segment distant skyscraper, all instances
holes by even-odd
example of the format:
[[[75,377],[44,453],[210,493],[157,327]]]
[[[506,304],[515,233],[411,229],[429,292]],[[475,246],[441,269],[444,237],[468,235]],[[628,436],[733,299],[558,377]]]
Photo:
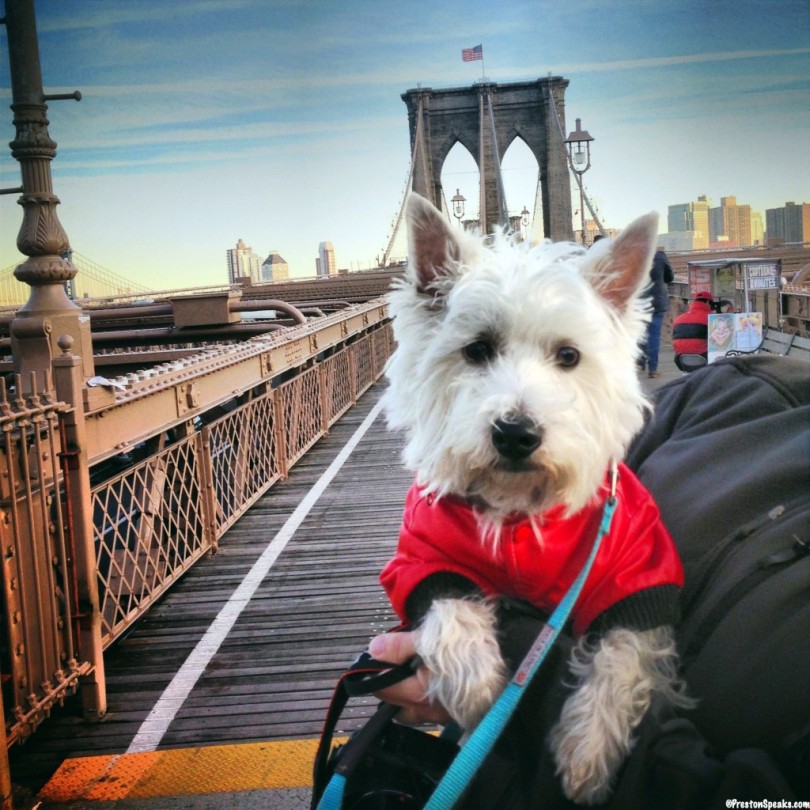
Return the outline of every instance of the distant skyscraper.
[[[262,265],[262,280],[268,282],[272,281],[276,282],[289,279],[289,270],[287,262],[281,256],[278,252],[272,250]]]
[[[692,218],[691,223],[695,236],[693,242],[693,249],[699,249],[709,248],[709,210],[711,203],[710,199],[705,195],[700,195],[697,200],[692,205]]]
[[[693,251],[693,231],[671,231],[667,233],[659,234],[658,239],[658,244],[668,253]]]
[[[766,221],[765,225],[766,229],[766,240],[769,245],[776,245],[784,243],[785,239],[785,207],[773,209],[766,209]]]
[[[685,204],[668,205],[668,215],[667,224],[669,233],[690,231],[691,229],[688,224],[690,203],[683,203]]]
[[[761,213],[752,211],[750,205],[739,205],[735,196],[722,197],[720,206],[712,207],[710,199],[704,194],[693,202],[668,206],[668,233],[661,236],[665,248],[671,250],[701,250],[712,246],[741,247],[764,244],[765,238]],[[771,218],[775,223],[778,218],[775,213],[768,221],[768,233],[771,234]]]
[[[784,206],[780,208],[766,210],[766,236],[768,244],[773,245],[792,242],[800,242],[810,241],[810,204],[806,203],[798,204],[794,202],[786,202]]]
[[[253,253],[252,248],[246,246],[240,238],[235,248],[226,251],[226,257],[229,283],[234,284],[237,279],[247,277],[253,282],[258,282],[262,281],[261,257]]]
[[[668,206],[668,233],[673,236],[672,244],[677,243],[679,247],[670,249],[703,249],[709,247],[709,218],[708,214],[710,202],[704,194],[694,202]]]
[[[765,232],[762,215],[760,212],[751,212],[751,245],[765,245]]]
[[[731,247],[752,245],[751,232],[751,210],[750,205],[738,205],[735,196],[722,197],[720,207],[709,208],[709,236],[711,244],[721,244]]]
[[[332,242],[321,242],[319,246],[319,259],[317,265],[316,264],[318,277],[325,277],[337,275],[337,267],[334,249]]]
[[[792,202],[786,202],[785,207],[785,242],[799,242],[810,241],[810,205],[803,203],[798,205]]]

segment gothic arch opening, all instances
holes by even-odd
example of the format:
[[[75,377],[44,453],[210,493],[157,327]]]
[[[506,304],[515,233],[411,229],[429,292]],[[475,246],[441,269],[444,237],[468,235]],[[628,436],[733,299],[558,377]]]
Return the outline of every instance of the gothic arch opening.
[[[510,220],[514,222],[515,218],[519,218],[520,226],[515,228],[523,233],[524,238],[533,241],[543,240],[544,234],[541,190],[539,184],[539,164],[530,148],[521,137],[517,136],[508,147],[501,161],[501,171]],[[527,216],[522,215],[524,210],[528,212]],[[529,222],[523,223],[524,217]]]
[[[458,223],[460,218],[454,214],[452,198],[458,193],[465,198],[460,222],[477,226],[480,212],[479,190],[480,174],[478,167],[471,153],[460,141],[456,141],[447,154],[441,169],[441,182],[445,204],[453,222]]]

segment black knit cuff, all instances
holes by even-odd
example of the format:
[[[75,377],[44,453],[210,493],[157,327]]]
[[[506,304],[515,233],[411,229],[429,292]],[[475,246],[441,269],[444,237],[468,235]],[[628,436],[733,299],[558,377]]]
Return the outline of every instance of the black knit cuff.
[[[596,618],[587,630],[601,634],[615,627],[623,627],[634,630],[642,631],[665,625],[676,626],[680,619],[680,588],[676,585],[663,585],[653,587],[634,593],[611,606]]]
[[[408,621],[414,624],[421,620],[428,611],[432,602],[437,599],[450,598],[480,597],[484,594],[472,581],[461,575],[448,572],[440,572],[429,576],[418,584],[406,599],[405,610]]]

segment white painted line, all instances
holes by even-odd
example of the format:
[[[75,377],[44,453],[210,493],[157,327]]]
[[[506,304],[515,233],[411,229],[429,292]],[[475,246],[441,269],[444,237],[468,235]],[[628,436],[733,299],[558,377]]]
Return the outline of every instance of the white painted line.
[[[296,531],[380,413],[383,403],[378,402],[326,470],[301,501],[234,592],[164,691],[134,737],[126,753],[136,753],[156,750],[171,723],[207,666],[276,560]]]

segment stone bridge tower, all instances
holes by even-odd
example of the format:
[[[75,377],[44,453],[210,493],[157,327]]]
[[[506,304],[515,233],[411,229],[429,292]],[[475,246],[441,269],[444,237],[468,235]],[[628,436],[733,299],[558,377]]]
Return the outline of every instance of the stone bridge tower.
[[[554,240],[573,240],[570,179],[565,145],[564,93],[569,81],[559,76],[533,81],[499,84],[483,81],[472,86],[437,90],[430,88],[411,89],[402,95],[408,109],[413,166],[412,189],[442,207],[441,172],[446,156],[458,141],[470,152],[479,169],[482,230],[487,233],[506,220],[506,206],[499,164],[514,138],[522,138],[537,160],[542,203],[544,235]]]

